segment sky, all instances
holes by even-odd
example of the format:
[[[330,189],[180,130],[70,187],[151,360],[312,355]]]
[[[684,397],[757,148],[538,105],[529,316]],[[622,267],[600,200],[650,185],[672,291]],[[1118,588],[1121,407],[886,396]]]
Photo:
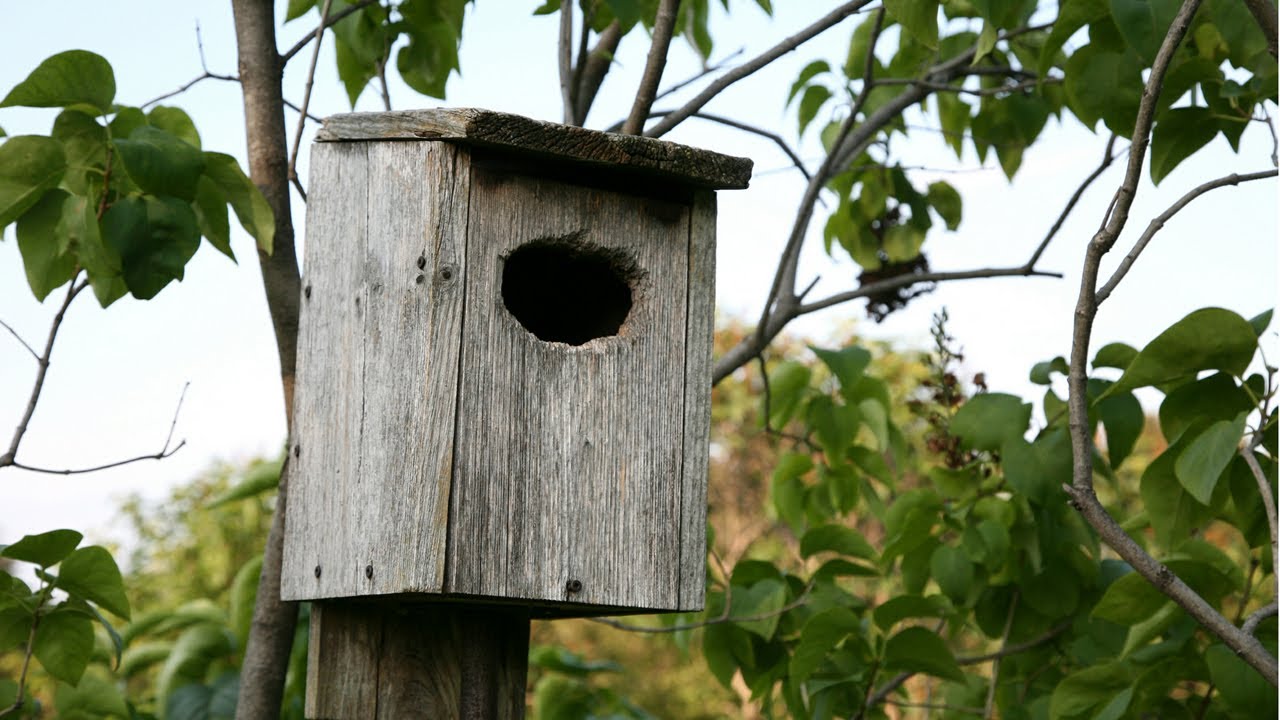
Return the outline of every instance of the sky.
[[[238,462],[279,451],[285,430],[275,348],[251,238],[236,229],[231,244],[241,262],[233,263],[207,245],[197,253],[184,278],[147,303],[125,298],[104,311],[86,293],[72,306],[59,334],[41,400],[18,456],[25,464],[59,468],[94,466],[160,450],[183,396],[172,437],[186,446],[169,458],[70,478],[0,469],[0,543],[59,527],[79,528],[95,540],[128,540],[117,521],[118,501],[133,492],[155,501],[217,461]],[[981,280],[945,284],[879,325],[867,320],[860,301],[802,318],[793,328],[820,342],[840,342],[850,330],[911,348],[928,347],[930,316],[945,306],[971,372],[983,371],[992,389],[1037,399],[1044,391],[1026,380],[1032,363],[1069,353],[1071,323],[1084,249],[1122,175],[1119,161],[1089,190],[1040,263],[1066,277]],[[1094,349],[1114,340],[1140,345],[1195,308],[1219,305],[1249,317],[1275,305],[1277,294],[1277,188],[1271,179],[1204,195],[1166,226],[1101,311],[1094,334]],[[177,88],[202,73],[196,27],[209,71],[236,73],[233,21],[226,0],[83,2],[49,0],[10,7],[0,28],[0,94],[6,93],[47,56],[77,47],[104,55],[115,67],[117,102],[137,105]],[[895,140],[894,151],[920,186],[941,178],[954,185],[964,198],[964,221],[957,232],[933,231],[926,247],[933,270],[1018,265],[1027,259],[1080,181],[1098,165],[1106,139],[1069,118],[1051,121],[1011,184],[990,156],[984,167],[970,150],[958,160],[929,118],[915,114],[909,140]],[[754,159],[756,171],[749,190],[719,193],[717,303],[723,317],[757,318],[804,188],[802,179],[771,141],[691,119],[665,139]],[[462,75],[449,81],[447,102],[419,96],[392,77],[394,107],[482,107],[552,121],[560,119],[554,17],[530,17],[535,0],[481,0],[469,8],[461,51]],[[795,111],[782,108],[787,90],[801,68],[816,58],[843,64],[853,24],[847,21],[719,95],[706,110],[781,132],[813,168],[821,157],[813,133],[796,143]],[[1150,219],[1188,190],[1211,177],[1271,168],[1272,138],[1257,122],[1246,131],[1238,155],[1220,137],[1154,188],[1145,173],[1128,227],[1102,277]],[[713,62],[740,49],[750,58],[820,16],[819,3],[775,3],[776,17],[768,18],[751,1],[736,0],[728,17],[712,2]],[[193,116],[206,148],[245,158],[241,92],[235,84],[210,79],[171,101]],[[56,290],[42,305],[31,296],[10,227],[0,245],[0,318],[34,346],[42,348],[62,294]],[[648,45],[639,33],[624,40],[587,125],[604,128],[627,114]],[[0,437],[5,446],[27,403],[37,365],[22,346],[0,330]],[[812,299],[853,287],[859,269],[846,258],[828,258],[822,250],[820,220],[814,222],[801,259],[801,285],[819,276]],[[310,110],[319,117],[351,109],[336,77],[330,42],[322,47]],[[48,132],[56,111],[0,108],[0,125],[11,135]],[[697,74],[697,57],[677,38],[663,86]],[[288,65],[285,97],[300,103],[310,50]],[[315,26],[314,14],[284,26],[278,44],[285,49]],[[697,84],[655,106],[672,109],[701,88]],[[382,109],[371,86],[356,109]],[[301,233],[306,207],[294,196],[294,220]],[[306,147],[302,148],[298,174],[306,178]],[[1278,357],[1273,331],[1264,344]],[[298,116],[286,113],[291,135]]]

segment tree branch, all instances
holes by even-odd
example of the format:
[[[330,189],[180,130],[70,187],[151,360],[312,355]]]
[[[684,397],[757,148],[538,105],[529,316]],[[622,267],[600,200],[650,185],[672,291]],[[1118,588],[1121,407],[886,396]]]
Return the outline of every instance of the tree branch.
[[[583,126],[587,116],[602,83],[612,64],[614,55],[622,36],[619,22],[615,20],[600,33],[595,46],[590,52],[585,63],[581,69],[580,78],[577,84],[574,102],[574,125]]]
[[[707,104],[713,98],[731,85],[757,71],[858,11],[873,0],[852,0],[843,4],[825,16],[751,60],[731,70],[716,80],[691,100],[643,133],[649,137],[660,137]]]
[[[649,54],[631,111],[622,129],[622,134],[633,135],[642,135],[644,122],[653,105],[665,66],[678,11],[681,0],[660,0],[656,14]]]
[[[15,464],[18,450],[40,399],[47,373],[54,344],[68,308],[77,296],[88,284],[88,280],[80,280],[78,272],[68,285],[68,291],[51,324],[43,353],[37,358],[38,368],[29,399],[21,420],[16,428],[8,449],[5,454],[0,455],[0,468]]]
[[[311,42],[316,39],[323,30],[332,26],[356,12],[379,2],[381,0],[356,0],[342,10],[325,19],[320,23],[314,31],[310,32],[280,57],[280,63],[282,67]]]
[[[1249,635],[1253,635],[1260,623],[1266,619],[1277,615],[1278,608],[1277,601],[1274,600],[1267,605],[1260,608],[1254,612],[1246,619],[1241,628],[1242,631]]]
[[[977,89],[954,85],[907,78],[893,78],[877,80],[875,84],[879,86],[906,85],[912,85],[938,92],[951,92],[976,96],[992,96],[1011,93],[1033,88],[1045,84],[1060,84],[1063,79],[1055,77],[1048,77],[1024,80],[1017,83]]]
[[[11,333],[16,340],[28,351],[37,362],[40,362],[41,358],[39,354],[33,349],[31,345],[27,343],[15,329],[2,320],[0,320],[0,326],[2,326]]]
[[[783,151],[807,181],[812,179],[811,173],[804,166],[802,160],[781,135],[750,124],[720,115],[701,112],[696,112],[691,117],[710,121],[769,139]],[[648,118],[662,117],[667,115],[671,111],[656,111],[649,114]]]
[[[321,21],[315,32],[315,44],[304,87],[304,95],[294,136],[292,151],[289,159],[288,172],[288,178],[293,183],[305,203],[306,193],[300,182],[296,170],[297,160],[301,145],[302,136],[308,115],[308,110],[319,54],[321,48],[323,32],[330,14],[332,0],[325,0],[321,12]]]
[[[167,99],[183,93],[204,80],[213,79],[231,82],[239,82],[239,78],[232,75],[215,74],[206,70],[200,75],[176,89],[152,99],[142,104],[139,108],[143,109]]]
[[[1121,261],[1110,278],[1096,293],[1095,301],[1098,306],[1105,301],[1128,272],[1138,257],[1145,249],[1156,233],[1160,231],[1169,220],[1194,200],[1209,191],[1226,186],[1234,186],[1243,182],[1276,177],[1278,170],[1271,170],[1245,174],[1233,174],[1203,183],[1185,194],[1167,209],[1153,219],[1130,251]]]
[[[1106,146],[1103,159],[1100,164],[1077,188],[1062,211],[1028,261],[1027,267],[1030,268],[1035,266],[1074,208],[1084,193],[1099,176],[1109,168],[1116,156],[1112,152],[1117,138],[1116,134],[1112,134]]]
[[[1152,65],[1139,108],[1125,177],[1104,217],[1103,225],[1089,243],[1084,263],[1080,293],[1076,307],[1069,375],[1069,424],[1073,453],[1073,481],[1065,488],[1076,508],[1101,539],[1155,587],[1173,600],[1208,631],[1219,638],[1274,685],[1277,673],[1276,659],[1253,637],[1232,624],[1166,566],[1153,558],[1124,531],[1097,498],[1093,486],[1093,452],[1086,391],[1089,344],[1097,308],[1096,290],[1101,258],[1111,249],[1127,221],[1148,144],[1155,109],[1170,60],[1189,27],[1201,0],[1186,0],[1172,23]]]
[[[563,122],[567,125],[572,125],[575,118],[572,59],[573,27],[573,2],[565,1],[560,4],[559,17],[559,31],[557,47],[557,60],[559,80],[563,109]],[[584,17],[583,30],[584,43],[587,30],[587,24]]]
[[[1240,452],[1256,481],[1264,504],[1264,510],[1267,518],[1270,535],[1271,550],[1273,557],[1273,582],[1280,582],[1280,560],[1277,556],[1277,541],[1279,533],[1277,527],[1277,510],[1270,483],[1254,454],[1254,450],[1261,441],[1263,430],[1260,428],[1249,443]]]
[[[1266,39],[1269,53],[1275,58],[1277,57],[1277,6],[1270,0],[1245,0],[1244,2],[1262,30]]]

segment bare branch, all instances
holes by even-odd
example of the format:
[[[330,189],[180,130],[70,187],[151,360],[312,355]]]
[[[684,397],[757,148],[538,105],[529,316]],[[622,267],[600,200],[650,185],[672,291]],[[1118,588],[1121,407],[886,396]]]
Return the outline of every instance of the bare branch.
[[[656,14],[649,54],[631,111],[622,129],[622,134],[635,135],[643,134],[645,120],[653,105],[665,66],[678,11],[681,0],[660,0]]]
[[[40,355],[18,334],[16,330],[2,320],[0,320],[0,326],[2,326],[11,333],[16,340],[28,351],[38,363],[40,360]]]
[[[957,85],[905,78],[894,78],[877,80],[875,84],[879,86],[904,85],[912,85],[938,92],[949,92],[979,96],[993,96],[1007,94],[1022,91],[1046,84],[1060,84],[1063,79],[1055,77],[1047,77],[1020,81],[1016,83],[987,88],[969,88]]]
[[[1098,305],[1096,295],[1099,269],[1103,256],[1111,249],[1127,221],[1148,145],[1155,109],[1170,60],[1188,29],[1201,0],[1185,0],[1171,25],[1152,65],[1138,111],[1125,177],[1104,217],[1104,224],[1090,241],[1085,256],[1080,293],[1076,307],[1069,375],[1069,424],[1073,453],[1073,481],[1065,487],[1074,506],[1105,543],[1158,590],[1168,596],[1208,631],[1219,638],[1274,685],[1278,670],[1276,660],[1256,639],[1231,623],[1166,566],[1153,558],[1125,532],[1099,501],[1093,489],[1093,453],[1086,388],[1089,345]]]
[[[1246,619],[1241,628],[1242,631],[1249,635],[1253,634],[1260,623],[1266,619],[1277,615],[1278,607],[1277,601],[1275,599],[1267,605],[1255,611]]]
[[[983,709],[980,714],[985,719],[991,718],[994,706],[996,689],[998,684],[1001,657],[992,659],[991,677],[988,684],[988,690]],[[1001,637],[1001,650],[1008,646],[1008,641],[1019,599],[1019,595],[1016,588],[1010,602],[1006,620]]]
[[[1270,0],[1245,0],[1245,4],[1259,25],[1266,39],[1269,53],[1275,58],[1277,57],[1277,6]]]
[[[566,124],[581,126],[577,111],[578,96],[581,90],[584,71],[588,60],[590,31],[595,17],[596,3],[586,3],[584,8],[576,60],[573,64],[569,92],[569,102],[566,108]]]
[[[332,26],[354,13],[379,2],[379,0],[357,0],[338,12],[326,18],[322,17],[322,21],[314,31],[310,32],[287,51],[280,56],[282,65],[286,64],[309,43],[317,39],[324,30]]]
[[[799,32],[785,39],[760,55],[724,74],[691,100],[645,132],[647,137],[660,137],[707,104],[713,98],[731,85],[757,71],[858,11],[873,0],[852,0],[845,3]]]
[[[614,54],[622,37],[620,23],[615,20],[600,34],[595,46],[590,52],[585,63],[581,68],[580,78],[576,85],[576,91],[574,103],[574,125],[583,126],[587,116],[602,83],[612,64]]]
[[[720,115],[699,112],[693,114],[692,117],[713,122],[763,137],[772,141],[784,152],[793,163],[795,168],[799,170],[806,180],[811,180],[812,176],[804,166],[802,160],[781,135],[750,124]],[[649,113],[649,118],[666,116],[670,111],[657,111]]]
[[[1034,267],[1066,220],[1084,193],[1099,176],[1111,165],[1115,158],[1113,151],[1117,136],[1112,134],[1106,146],[1103,159],[1097,169],[1088,176],[1075,191],[1062,211],[1028,261],[1027,267]]]
[[[1264,509],[1268,522],[1273,563],[1273,578],[1274,582],[1280,582],[1280,560],[1277,556],[1277,541],[1279,533],[1277,527],[1277,508],[1272,494],[1271,485],[1253,452],[1262,439],[1263,430],[1259,428],[1254,434],[1252,439],[1240,452],[1256,481],[1264,504]]]
[[[572,126],[574,118],[574,102],[572,58],[573,28],[573,2],[561,2],[559,13],[560,17],[557,50],[557,62],[563,109],[563,123]],[[583,31],[585,43],[586,22],[584,21]]]
[[[142,104],[139,108],[143,109],[167,99],[182,94],[197,84],[205,80],[213,79],[231,82],[239,82],[239,77],[232,75],[225,75],[212,73],[207,70],[200,75],[176,89],[152,99]]]
[[[716,63],[703,67],[698,73],[659,92],[655,98],[655,102],[675,93],[708,75],[723,69],[733,60],[744,53],[745,48],[740,48]]]
[[[54,344],[68,308],[80,292],[88,285],[88,281],[81,279],[78,272],[69,284],[67,293],[52,322],[43,353],[38,359],[38,368],[31,393],[24,413],[14,433],[7,451],[4,455],[0,455],[0,468],[15,464],[18,450],[40,399],[47,373]]]
[[[332,0],[325,0],[321,13],[321,21],[315,31],[315,44],[307,75],[302,106],[298,111],[299,115],[293,141],[293,148],[289,159],[288,172],[288,178],[294,185],[305,203],[306,193],[300,182],[296,169],[298,157],[301,145],[302,136],[308,115],[308,109],[324,30],[327,26]]]
[[[323,119],[309,112],[303,113],[302,109],[297,105],[286,99],[282,101],[284,106],[302,115],[312,122],[317,123],[322,123]]]
[[[1212,190],[1227,186],[1234,186],[1243,182],[1276,177],[1277,169],[1241,175],[1233,174],[1201,184],[1181,197],[1167,209],[1153,219],[1130,251],[1122,260],[1108,281],[1097,291],[1095,301],[1098,306],[1105,301],[1128,272],[1138,257],[1144,250],[1156,233],[1160,231],[1171,218],[1198,197]]]
[[[1023,277],[1032,276],[1049,277],[1061,279],[1063,275],[1057,272],[1035,270],[1024,266],[1001,268],[984,268],[962,271],[927,272],[903,275],[874,282],[849,291],[835,294],[824,299],[801,305],[797,310],[796,317],[856,299],[919,283],[991,278],[998,277]]]

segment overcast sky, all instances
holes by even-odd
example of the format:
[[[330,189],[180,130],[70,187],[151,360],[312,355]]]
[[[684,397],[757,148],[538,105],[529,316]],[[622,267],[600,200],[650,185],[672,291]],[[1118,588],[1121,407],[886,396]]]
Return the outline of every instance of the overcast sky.
[[[103,312],[88,293],[76,301],[63,325],[41,402],[18,457],[26,464],[64,468],[96,465],[160,449],[184,385],[190,384],[174,436],[188,445],[170,459],[69,478],[0,470],[0,542],[59,527],[75,527],[99,539],[122,536],[113,523],[118,498],[134,491],[156,499],[218,459],[236,462],[277,451],[285,439],[276,354],[251,239],[237,231],[232,240],[239,266],[205,245],[187,268],[187,277],[147,303],[124,299]],[[879,326],[866,320],[860,301],[808,317],[796,327],[819,340],[856,320],[856,331],[925,348],[930,316],[945,305],[972,370],[984,370],[992,388],[1038,399],[1042,391],[1025,380],[1031,364],[1069,351],[1071,317],[1084,248],[1123,172],[1119,162],[1090,191],[1042,261],[1042,268],[1065,273],[1065,279],[1005,279],[946,284]],[[1202,197],[1167,226],[1100,313],[1094,348],[1117,339],[1140,345],[1191,310],[1213,304],[1251,316],[1276,304],[1276,182],[1264,181]],[[210,71],[235,74],[234,33],[226,0],[91,3],[48,0],[11,6],[0,29],[0,95],[22,80],[43,58],[65,49],[84,48],[105,56],[115,67],[118,102],[136,105],[174,89],[202,73],[195,35],[198,23]],[[903,164],[928,167],[911,173],[917,187],[944,178],[964,195],[964,223],[958,232],[935,231],[926,246],[933,269],[952,270],[1023,263],[1081,180],[1098,164],[1106,138],[1068,120],[1051,122],[1011,185],[990,156],[984,169],[970,151],[959,161],[936,132],[916,128],[893,146]],[[722,313],[757,317],[804,184],[771,142],[691,119],[666,139],[753,158],[757,169],[750,190],[720,193],[717,299]],[[447,103],[416,95],[393,78],[392,96],[396,109],[470,105],[557,121],[560,115],[554,48],[556,19],[528,15],[540,2],[481,0],[468,11],[462,54],[463,76],[451,79]],[[707,110],[774,129],[795,141],[795,117],[781,106],[798,69],[817,58],[843,64],[852,23],[846,22],[719,96]],[[1192,187],[1211,177],[1270,168],[1271,137],[1260,123],[1247,129],[1238,155],[1219,137],[1155,188],[1145,178],[1120,248],[1126,248],[1151,218]],[[818,17],[817,3],[775,3],[779,15],[771,20],[746,0],[738,0],[729,18],[712,2],[716,59],[742,48],[749,58]],[[191,113],[208,148],[245,158],[239,86],[210,79],[170,102]],[[0,247],[0,317],[34,345],[42,347],[61,292],[39,305],[31,296],[10,227]],[[37,366],[22,346],[4,333],[0,335],[0,431],[6,443],[26,404]],[[626,116],[647,47],[639,34],[624,41],[588,124],[600,128]],[[821,276],[812,298],[852,287],[859,269],[847,260],[823,255],[818,220],[802,259],[801,281]],[[324,44],[312,104],[313,114],[325,115],[350,109],[333,68],[332,45]],[[48,133],[55,111],[0,109],[0,124],[9,134]],[[666,76],[672,82],[690,77],[699,69],[693,54],[677,39]],[[300,103],[309,51],[298,56],[288,68],[286,97]],[[287,47],[314,25],[311,15],[282,30],[280,46]],[[797,146],[812,168],[818,160],[814,137]],[[357,109],[381,109],[372,87]],[[295,197],[295,225],[301,231],[305,208]],[[936,128],[936,121],[916,115],[911,124]],[[688,91],[658,105],[672,108]],[[306,178],[306,147],[299,171]]]

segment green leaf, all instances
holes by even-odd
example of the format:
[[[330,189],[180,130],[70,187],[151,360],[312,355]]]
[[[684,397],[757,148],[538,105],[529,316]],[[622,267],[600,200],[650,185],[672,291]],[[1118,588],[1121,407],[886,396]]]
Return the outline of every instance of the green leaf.
[[[561,647],[544,645],[531,648],[529,655],[529,664],[545,669],[573,676],[584,677],[596,672],[619,672],[624,668],[615,662],[607,660],[599,661],[589,661],[579,654],[571,652]]]
[[[1111,0],[1111,13],[1115,23],[1128,45],[1136,51],[1149,63],[1153,61],[1181,3],[1176,0]]]
[[[1012,395],[999,393],[983,393],[970,399],[958,410],[951,423],[951,432],[960,437],[966,446],[976,449],[992,451],[997,450],[1008,440],[1022,437],[1027,429],[1031,413],[1031,405]]]
[[[824,525],[810,530],[802,537],[800,547],[801,556],[807,558],[819,552],[828,551],[875,561],[877,557],[876,551],[859,531],[851,527],[840,525]]]
[[[871,359],[870,352],[863,348],[855,346],[851,346],[838,350],[829,350],[810,346],[811,351],[827,366],[840,383],[840,388],[843,396],[851,403],[856,404],[857,400],[854,393]]]
[[[1070,108],[1086,126],[1093,128],[1100,118],[1112,132],[1125,136],[1132,135],[1144,86],[1142,76],[1145,65],[1136,53],[1104,50],[1095,42],[1075,52],[1067,62],[1064,74],[1064,88]]]
[[[1047,385],[1051,384],[1052,373],[1056,372],[1065,376],[1070,371],[1066,361],[1063,357],[1059,356],[1050,361],[1043,361],[1034,365],[1030,371],[1029,378],[1032,383],[1043,385]]]
[[[30,630],[35,618],[34,613],[26,607],[19,605],[0,609],[0,654],[15,648],[24,647],[30,634]]]
[[[1172,547],[1196,530],[1207,524],[1212,516],[1211,510],[1188,492],[1178,480],[1175,469],[1176,459],[1183,446],[1180,441],[1153,460],[1143,473],[1140,483],[1140,493],[1147,510],[1158,543],[1166,547]]]
[[[56,117],[50,136],[62,144],[67,165],[67,171],[63,179],[63,186],[75,194],[85,196],[96,195],[101,186],[101,173],[105,165],[107,146],[107,130],[93,116],[76,110],[65,110]],[[93,186],[97,180],[97,189]]]
[[[800,639],[789,661],[789,673],[798,681],[802,682],[808,679],[822,664],[836,647],[849,635],[860,632],[861,624],[858,617],[846,607],[832,607],[816,614],[807,621],[801,631]]]
[[[885,669],[924,673],[945,679],[963,682],[964,676],[951,651],[941,637],[931,631],[921,627],[907,627],[888,640],[885,645],[883,658]]]
[[[44,568],[51,567],[69,556],[83,538],[82,534],[73,530],[61,529],[35,535],[26,535],[17,542],[0,549],[0,556],[16,560],[32,563]]]
[[[43,61],[26,79],[13,88],[0,103],[0,107],[20,106],[27,107],[63,107],[86,104],[106,114],[111,108],[116,89],[114,76],[111,66],[103,57],[85,50],[69,50],[52,56]]]
[[[220,188],[206,176],[202,176],[198,181],[195,201],[192,205],[200,232],[216,249],[235,262],[235,257],[230,245],[230,230],[227,206],[228,200]]]
[[[954,610],[944,597],[937,595],[926,597],[915,595],[901,595],[891,598],[875,608],[873,615],[875,624],[886,631],[903,619],[925,617],[942,618],[948,617]]]
[[[798,110],[799,134],[803,135],[804,131],[816,117],[819,110],[832,96],[831,90],[822,85],[810,85],[804,92],[799,103]]]
[[[944,139],[956,154],[958,159],[962,158],[966,130],[970,127],[971,111],[970,106],[958,97],[958,93],[939,93],[934,96],[938,103],[938,113],[941,129],[944,135]]]
[[[995,23],[988,20],[984,21],[982,29],[977,40],[975,50],[973,62],[975,65],[986,56],[994,49],[998,39],[998,31]]]
[[[161,129],[150,126],[142,126],[133,131],[127,139],[118,139],[114,143],[132,180],[144,191],[158,196],[163,195],[178,197],[189,202],[195,199],[197,184],[204,169],[205,161],[198,148]]]
[[[85,677],[74,687],[64,684],[59,684],[55,697],[55,705],[58,712],[58,717],[64,720],[94,720],[108,716],[119,718],[127,718],[131,717],[124,697],[114,683],[106,679],[91,674]]]
[[[1109,15],[1108,0],[1063,0],[1058,6],[1058,16],[1041,50],[1039,69],[1040,75],[1046,75],[1058,53],[1069,38],[1082,28]]]
[[[130,616],[129,602],[125,594],[121,574],[114,560],[106,549],[99,546],[90,546],[76,550],[63,560],[60,566],[57,585],[74,597],[80,597],[93,602],[117,616],[128,620]]]
[[[66,251],[66,244],[57,232],[62,216],[64,201],[69,197],[66,192],[56,188],[46,192],[40,200],[19,218],[16,227],[17,240],[29,286],[37,300],[42,301],[55,289],[62,286],[73,278],[77,269],[76,257]]]
[[[1256,717],[1271,717],[1276,715],[1277,696],[1274,688],[1255,670],[1226,646],[1216,643],[1206,649],[1204,657],[1209,669],[1210,678],[1225,702],[1239,712]]]
[[[12,137],[0,145],[0,228],[12,223],[38,202],[45,193],[59,184],[66,170],[66,160],[62,144],[50,137],[27,135]]]
[[[302,16],[312,9],[316,5],[316,0],[289,0],[287,7],[285,21],[288,22]]]
[[[1050,718],[1066,718],[1083,714],[1102,704],[1110,701],[1115,695],[1129,686],[1133,680],[1127,665],[1120,663],[1106,663],[1087,667],[1068,676],[1059,682],[1053,691],[1050,710]]]
[[[1235,455],[1244,432],[1247,413],[1241,413],[1232,421],[1222,420],[1215,422],[1194,438],[1178,456],[1175,466],[1175,473],[1182,486],[1203,505],[1210,505],[1213,493],[1219,479]]]
[[[935,0],[885,0],[884,7],[890,18],[896,21],[921,44],[931,49],[937,49],[939,36],[938,21],[938,10],[939,2]]]
[[[1253,328],[1256,336],[1261,337],[1271,322],[1273,314],[1273,310],[1269,309],[1263,312],[1248,321]]]
[[[257,242],[259,250],[268,254],[272,253],[275,228],[274,214],[261,192],[244,173],[233,156],[218,153],[204,152],[204,174],[222,190],[242,226]]]
[[[1204,107],[1185,107],[1167,110],[1158,118],[1153,130],[1150,148],[1150,172],[1153,183],[1158,185],[1178,164],[1204,146],[1216,136],[1218,128],[1211,109]]]
[[[1094,368],[1109,367],[1125,370],[1138,355],[1138,350],[1124,343],[1118,342],[1113,342],[1102,347],[1095,356],[1092,364]]]
[[[128,291],[121,275],[121,261],[116,251],[107,245],[102,238],[96,213],[96,205],[88,198],[73,195],[64,204],[59,235],[65,238],[69,248],[75,253],[80,266],[84,268],[99,303],[105,308]]]
[[[1132,451],[1145,425],[1146,417],[1140,403],[1130,392],[1107,397],[1096,404],[1096,411],[1102,421],[1105,430],[1108,459],[1112,469],[1118,468],[1123,461]]]
[[[733,618],[767,616],[752,620],[733,620],[735,625],[767,641],[771,639],[776,631],[780,617],[777,611],[785,605],[787,600],[787,587],[782,580],[765,579],[746,587],[736,585],[732,587],[732,602]]]
[[[857,431],[860,419],[857,407],[835,403],[829,396],[817,396],[808,405],[808,422],[815,432],[830,464],[839,463],[846,453]]]
[[[260,553],[245,563],[238,571],[233,579],[230,591],[229,626],[239,642],[239,647],[245,648],[249,636],[257,593],[257,589],[263,561],[263,557]]]
[[[198,132],[193,122],[188,114],[180,108],[168,106],[157,106],[148,113],[147,118],[149,125],[164,131],[199,150],[201,146],[201,140]]]
[[[1050,618],[1065,618],[1075,612],[1079,604],[1081,590],[1079,578],[1065,566],[1051,566],[1021,585],[1025,602],[1034,610]]]
[[[1234,312],[1219,308],[1206,308],[1192,312],[1156,337],[1135,358],[1118,381],[1108,389],[1104,396],[1112,395],[1135,388],[1171,382],[1203,370],[1215,369],[1227,372],[1238,377],[1244,373],[1258,345],[1251,325]]]
[[[165,641],[151,641],[131,644],[124,652],[118,668],[118,673],[120,677],[127,679],[147,669],[164,660],[172,654],[173,643]]]
[[[944,594],[955,604],[964,605],[971,589],[975,578],[974,565],[961,549],[941,544],[933,552],[930,562],[930,572]]]
[[[1208,377],[1180,385],[1167,394],[1159,409],[1159,418],[1162,432],[1167,442],[1174,443],[1188,430],[1198,425],[1223,420],[1232,420],[1240,413],[1250,411],[1255,405],[1248,395],[1227,373],[1216,373]]]
[[[254,464],[237,483],[208,502],[207,509],[213,509],[276,489],[279,484],[282,462],[278,461],[262,461]]]
[[[32,652],[47,672],[55,678],[74,685],[78,683],[92,655],[94,647],[94,634],[91,620],[85,615],[60,606],[42,619],[36,633]]]
[[[926,197],[929,203],[943,220],[948,230],[955,231],[961,223],[962,217],[962,201],[958,192],[949,184],[943,181],[937,181],[929,184]]]
[[[227,630],[219,625],[206,623],[193,626],[185,630],[175,643],[171,655],[167,658],[156,679],[157,696],[161,705],[166,705],[167,698],[177,689],[189,684],[202,682],[210,666],[214,661],[224,658],[232,652],[231,639]]]
[[[801,89],[807,85],[813,78],[825,73],[830,72],[830,66],[825,60],[817,60],[810,63],[804,67],[791,87],[787,97],[786,106],[789,106]]]
[[[199,247],[199,231],[191,207],[175,197],[126,197],[114,203],[104,216],[101,225],[103,237],[120,256],[124,280],[133,296],[145,300],[153,297],[172,281],[182,279],[186,265]]]

